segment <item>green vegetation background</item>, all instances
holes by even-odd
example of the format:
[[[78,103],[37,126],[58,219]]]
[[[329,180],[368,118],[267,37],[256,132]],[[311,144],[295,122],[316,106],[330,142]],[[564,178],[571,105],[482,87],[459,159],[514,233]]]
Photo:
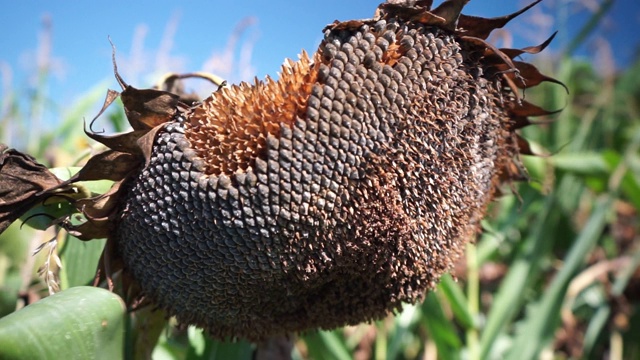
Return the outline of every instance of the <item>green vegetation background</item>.
[[[597,13],[562,54],[552,59],[539,54],[535,60],[544,73],[551,74],[569,87],[569,96],[560,86],[546,85],[526,93],[527,99],[548,109],[564,109],[557,115],[533,120],[554,122],[528,127],[522,132],[537,151],[551,156],[523,157],[532,181],[508,187],[491,208],[491,216],[482,224],[485,230],[453,272],[458,281],[447,275],[420,305],[406,306],[401,313],[375,323],[300,335],[295,341],[293,359],[458,359],[486,359],[585,358],[640,359],[640,223],[637,216],[640,208],[640,58],[624,70],[614,72],[601,61],[598,66],[571,56],[573,52],[596,26],[603,13]],[[255,345],[244,342],[215,342],[195,328],[178,329],[160,313],[145,311],[136,316],[126,315],[110,295],[84,290],[95,309],[84,310],[75,303],[64,302],[66,290],[91,283],[104,241],[82,242],[52,228],[42,232],[16,222],[0,238],[0,318],[0,349],[23,348],[30,338],[40,345],[29,348],[41,356],[93,356],[97,358],[130,357],[162,359],[250,359]],[[64,175],[65,167],[78,165],[94,149],[82,131],[82,118],[88,118],[106,89],[92,92],[67,108],[56,130],[42,133],[30,120],[50,104],[46,92],[48,76],[46,68],[40,69],[38,85],[32,89],[14,89],[10,96],[1,100],[0,139],[18,136],[25,140],[24,149]],[[88,320],[97,310],[110,312],[123,321],[111,322],[102,329],[83,329],[68,313],[78,313]],[[22,306],[47,296],[49,291],[63,290],[41,309],[12,322]],[[80,333],[80,340],[93,346],[65,350],[59,334]],[[114,131],[123,130],[123,112],[115,110],[105,117]],[[87,184],[92,192],[103,191],[109,183]],[[46,324],[64,324],[60,329],[49,329]],[[27,224],[39,227],[36,217]],[[36,256],[31,254],[45,243]]]

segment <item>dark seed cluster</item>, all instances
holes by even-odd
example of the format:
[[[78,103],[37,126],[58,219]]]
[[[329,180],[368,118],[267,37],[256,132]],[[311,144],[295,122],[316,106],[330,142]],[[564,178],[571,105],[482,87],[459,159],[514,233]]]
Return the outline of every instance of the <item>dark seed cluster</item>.
[[[126,185],[128,191],[115,236],[127,269],[138,281],[144,294],[183,323],[199,325],[217,337],[240,337],[253,339],[316,328],[331,328],[379,318],[421,298],[452,264],[475,231],[491,197],[501,169],[514,154],[505,143],[511,134],[507,117],[499,103],[499,92],[490,79],[485,79],[473,45],[460,46],[455,37],[434,27],[392,19],[348,29],[327,30],[317,55],[317,80],[310,88],[304,111],[275,135],[267,134],[265,150],[233,174],[207,174],[205,157],[188,135],[193,119],[176,119],[159,133],[148,165]],[[207,106],[216,107],[215,98],[209,98]],[[264,117],[264,123],[280,121]]]

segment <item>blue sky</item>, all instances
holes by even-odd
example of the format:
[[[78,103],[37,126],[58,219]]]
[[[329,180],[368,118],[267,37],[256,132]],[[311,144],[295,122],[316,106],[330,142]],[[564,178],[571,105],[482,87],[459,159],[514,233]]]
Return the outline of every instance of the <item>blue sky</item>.
[[[118,49],[119,68],[126,81],[137,87],[147,87],[161,73],[172,70],[185,72],[214,68],[233,81],[269,75],[275,77],[283,59],[296,57],[302,48],[312,53],[322,37],[321,28],[336,19],[344,20],[370,17],[380,0],[362,0],[286,1],[282,0],[260,1],[154,1],[111,1],[13,1],[4,4],[0,17],[0,76],[2,83],[0,99],[6,96],[7,89],[18,91],[28,87],[37,66],[37,46],[42,37],[43,19],[48,18],[52,31],[50,55],[52,70],[48,91],[49,100],[58,105],[69,103],[96,85],[118,88],[112,76],[111,49],[107,37],[111,37]],[[517,46],[532,45],[557,30],[562,30],[555,47],[567,41],[587,19],[587,12],[579,5],[558,6],[569,0],[546,0],[531,11],[536,16],[527,18],[526,22],[509,26]],[[640,6],[636,0],[617,0],[605,23],[601,37],[609,40],[614,50],[618,65],[628,63],[638,46],[637,28],[640,23]],[[464,13],[489,17],[511,13],[529,1],[501,0],[471,0]],[[234,30],[239,24],[245,24],[245,29],[230,53],[224,51]],[[596,49],[597,37],[592,36],[580,52],[588,57]],[[567,20],[564,26],[556,20],[564,15]],[[236,66],[224,69],[224,63]],[[55,122],[52,118],[44,123]],[[587,3],[597,0],[582,0]]]

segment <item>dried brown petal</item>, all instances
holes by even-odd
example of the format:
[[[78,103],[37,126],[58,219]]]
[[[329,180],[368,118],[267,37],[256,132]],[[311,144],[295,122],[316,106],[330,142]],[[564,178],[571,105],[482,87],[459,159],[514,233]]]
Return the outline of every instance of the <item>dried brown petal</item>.
[[[149,129],[145,129],[143,130],[136,130],[126,133],[114,135],[102,135],[85,130],[85,134],[94,140],[101,143],[110,149],[120,152],[132,154],[137,154],[141,155],[142,153],[137,144],[138,139],[149,131]]]
[[[93,133],[92,127],[94,123],[118,97],[120,93],[114,90],[109,89],[105,98],[103,105],[101,109],[98,113],[92,120],[89,125],[90,133]],[[84,133],[87,133],[86,129]]]
[[[544,75],[532,64],[514,60],[512,64],[502,63],[495,64],[495,68],[514,83],[516,87],[524,89],[528,87],[532,87],[538,85],[543,82],[551,82],[562,86],[568,94],[568,88],[560,81],[548,76]],[[518,71],[514,71],[515,68]]]
[[[88,220],[99,220],[108,218],[118,206],[118,192],[120,189],[122,182],[115,182],[110,189],[106,193],[98,195],[94,197],[77,200],[74,204],[85,216]]]
[[[88,162],[81,168],[79,172],[66,182],[71,183],[80,181],[105,180],[119,181],[124,179],[133,169],[139,165],[139,158],[129,153],[125,153],[113,150],[107,150],[90,158]]]
[[[521,49],[499,49],[504,53],[512,59],[516,57],[525,53],[530,54],[536,54],[542,51],[550,44],[557,34],[559,32],[555,31],[547,40],[545,40],[542,44],[535,46],[526,47]]]
[[[540,107],[527,101],[523,101],[519,104],[515,103],[509,103],[509,109],[514,116],[519,117],[531,117],[552,115],[562,111],[561,109],[557,110],[547,110]]]
[[[186,106],[180,100],[180,96],[164,91],[149,89],[138,89],[128,86],[121,94],[127,118],[134,130],[148,130],[161,124],[168,122],[177,112],[179,105]]]
[[[506,16],[494,18],[484,18],[466,15],[462,14],[459,19],[458,24],[459,29],[463,30],[465,34],[482,39],[487,39],[492,31],[498,28],[502,28],[504,26],[510,21],[528,10],[543,0],[536,0],[535,2],[516,12]]]
[[[432,11],[433,14],[439,17],[444,19],[444,28],[452,31],[456,29],[458,25],[458,20],[461,14],[463,8],[469,0],[447,0],[440,5]]]

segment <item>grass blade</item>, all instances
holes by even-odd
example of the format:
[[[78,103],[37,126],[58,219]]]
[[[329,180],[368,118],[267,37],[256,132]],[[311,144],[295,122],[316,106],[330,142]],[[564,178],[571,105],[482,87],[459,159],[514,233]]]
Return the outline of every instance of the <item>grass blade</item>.
[[[462,348],[461,337],[449,319],[445,315],[435,293],[431,292],[426,297],[421,309],[423,313],[424,323],[431,339],[436,345],[438,352],[438,358],[447,359],[454,359],[459,358],[459,350]]]
[[[339,335],[339,331],[319,331],[304,337],[308,350],[309,357],[313,359],[323,359],[327,358],[339,360],[351,360],[351,355],[344,340]]]
[[[558,273],[547,290],[543,295],[539,304],[530,312],[513,344],[507,358],[516,360],[533,359],[537,357],[542,348],[551,338],[558,323],[560,309],[569,283],[582,265],[587,254],[592,250],[600,236],[606,224],[606,217],[609,213],[614,198],[610,196],[604,196],[597,204],[594,211],[586,225],[579,235],[566,257],[562,268]]]
[[[465,328],[470,328],[475,327],[473,317],[467,306],[467,300],[462,290],[449,274],[445,274],[442,278],[438,288],[447,300],[457,321]]]
[[[496,295],[484,329],[481,336],[480,345],[480,358],[487,358],[499,334],[511,321],[520,308],[524,298],[525,290],[533,277],[532,273],[537,265],[539,258],[544,252],[545,242],[540,240],[544,231],[548,229],[553,217],[551,211],[555,203],[554,198],[551,196],[545,199],[544,206],[537,219],[530,234],[525,240],[501,285]]]

